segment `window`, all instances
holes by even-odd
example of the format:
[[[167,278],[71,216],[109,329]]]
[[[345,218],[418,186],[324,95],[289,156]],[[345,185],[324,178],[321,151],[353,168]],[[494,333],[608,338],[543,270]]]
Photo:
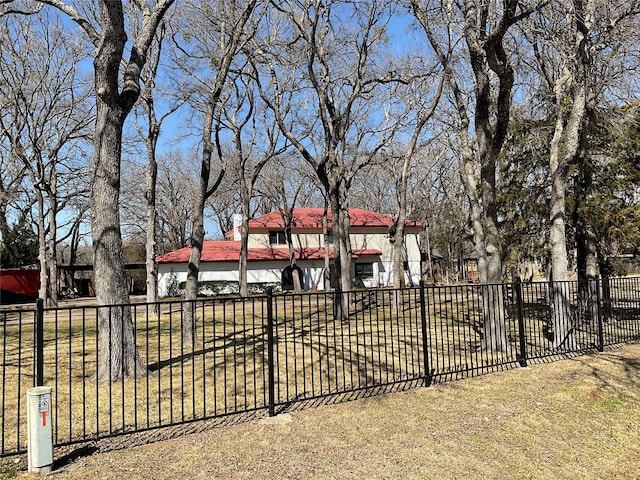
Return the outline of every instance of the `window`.
[[[279,245],[286,245],[287,243],[286,235],[284,230],[280,230],[278,231],[270,231],[269,234],[269,243],[272,245],[276,244]]]
[[[369,279],[374,277],[373,263],[355,263],[355,277],[362,279]]]

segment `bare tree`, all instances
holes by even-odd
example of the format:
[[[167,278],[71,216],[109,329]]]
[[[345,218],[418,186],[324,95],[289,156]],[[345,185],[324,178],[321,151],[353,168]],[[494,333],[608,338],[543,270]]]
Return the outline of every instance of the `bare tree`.
[[[212,175],[212,156],[217,155],[219,161],[223,163],[223,151],[220,137],[221,123],[221,101],[233,61],[242,50],[253,34],[257,21],[251,22],[255,14],[261,14],[256,8],[260,3],[256,0],[251,0],[231,4],[216,0],[195,5],[188,4],[182,18],[186,23],[182,34],[175,37],[183,54],[185,64],[190,71],[199,71],[198,77],[191,79],[197,83],[188,87],[190,100],[193,109],[202,113],[202,131],[201,136],[202,150],[200,179],[193,210],[191,217],[193,224],[191,239],[191,249],[185,291],[185,300],[196,300],[198,291],[198,280],[203,243],[205,235],[204,220],[204,211],[206,202],[219,186],[224,174],[222,167],[217,177]],[[187,302],[182,325],[184,345],[194,345],[196,338],[196,327],[195,309]]]
[[[0,236],[3,242],[7,237],[10,229],[9,224],[9,216],[12,209],[21,210],[20,203],[21,191],[24,191],[22,186],[27,176],[26,169],[22,163],[18,161],[12,153],[10,145],[3,140],[0,143],[0,168],[2,172],[0,176]]]
[[[394,185],[396,181],[396,164],[393,162],[384,162],[382,158],[379,162],[375,162],[362,169],[354,182],[350,194],[350,203],[364,209],[377,212],[392,214],[396,211],[397,205],[395,190],[389,189],[390,185]]]
[[[146,295],[148,303],[155,304],[158,300],[158,274],[156,260],[158,252],[157,179],[158,175],[157,154],[157,148],[162,126],[165,120],[181,106],[182,102],[178,101],[168,106],[164,112],[159,114],[156,99],[157,84],[163,45],[165,38],[166,28],[165,24],[161,23],[156,34],[151,56],[143,72],[144,90],[140,97],[139,104],[144,113],[146,129],[136,120],[136,125],[139,136],[143,139],[146,148],[147,166],[145,178],[146,190],[145,194],[146,204]],[[152,306],[153,311],[157,311],[157,306]],[[136,119],[140,118],[136,111]]]
[[[401,157],[401,166],[400,173],[396,180],[397,211],[395,223],[392,231],[394,247],[394,254],[393,283],[396,288],[403,288],[405,281],[404,256],[405,248],[405,230],[407,215],[407,191],[409,183],[410,168],[424,129],[435,113],[443,91],[445,76],[441,75],[433,93],[430,95],[425,84],[433,84],[433,76],[424,74],[419,77],[421,82],[414,80],[408,89],[401,89],[396,96],[405,99],[407,111],[416,110],[412,115],[402,112],[400,117],[413,119],[408,130],[410,135]],[[398,124],[405,123],[400,118]]]
[[[268,211],[277,210],[280,214],[289,252],[289,265],[292,270],[294,292],[302,291],[303,286],[299,275],[295,273],[297,263],[294,239],[292,231],[296,218],[294,213],[296,208],[307,202],[315,202],[317,187],[317,177],[310,171],[307,164],[290,156],[282,156],[270,163],[257,189],[257,193],[270,204]],[[311,203],[314,207],[318,203]]]
[[[544,5],[546,0],[523,2],[516,0],[493,1],[467,0],[458,3],[411,0],[414,15],[422,27],[446,74],[454,106],[458,116],[457,132],[461,146],[462,176],[469,201],[472,227],[482,283],[498,284],[502,282],[502,272],[498,228],[496,185],[497,162],[507,136],[515,77],[507,34],[513,26],[527,18]],[[485,347],[490,350],[506,350],[508,341],[504,324],[504,309],[501,288],[488,287],[484,289],[485,327]],[[471,99],[467,99],[462,81],[465,77],[473,80],[473,94]],[[460,71],[463,67],[454,63],[457,57],[465,58],[471,70],[469,78]]]
[[[408,207],[412,219],[420,221],[424,224],[421,236],[422,277],[424,281],[440,282],[445,275],[450,279],[456,278],[466,239],[468,226],[464,197],[464,191],[459,173],[456,153],[452,151],[444,132],[439,132],[423,144],[416,154],[416,163],[412,170],[410,185],[408,192]],[[437,262],[433,255],[436,249],[443,256]],[[441,261],[446,263],[437,265]]]
[[[337,291],[336,312],[340,317],[347,313],[341,306],[349,301],[339,293],[351,288],[352,267],[347,193],[358,171],[368,164],[387,143],[390,130],[380,114],[381,109],[377,96],[387,83],[397,79],[392,67],[385,68],[379,53],[385,38],[383,34],[393,11],[388,2],[327,2],[315,0],[281,2],[277,7],[281,15],[279,23],[272,14],[271,30],[263,45],[256,45],[261,95],[270,107],[283,134],[314,169],[325,191],[331,210],[331,219],[334,238],[334,267]]]
[[[637,24],[631,22],[640,12],[640,1],[626,1],[613,5],[609,2],[594,0],[563,0],[552,4],[537,25],[539,34],[532,43],[540,74],[548,90],[553,92],[554,119],[555,123],[550,145],[549,159],[551,183],[549,244],[550,242],[553,288],[553,313],[554,347],[571,347],[575,345],[574,324],[571,313],[569,291],[566,283],[568,267],[566,226],[566,200],[567,182],[572,167],[580,166],[589,150],[588,128],[597,106],[616,82],[620,81],[618,72],[626,71],[630,65],[628,56],[622,54],[624,42],[629,42],[628,32],[637,32]]]
[[[170,151],[158,156],[158,191],[156,202],[159,227],[160,249],[161,253],[185,247],[188,243],[191,233],[192,225],[190,217],[195,199],[199,172],[194,160],[177,151]]]
[[[55,16],[41,15],[39,23],[32,16],[6,17],[3,21],[13,22],[6,29],[10,38],[3,45],[0,60],[0,92],[5,100],[0,118],[0,133],[10,145],[11,155],[20,162],[30,178],[37,209],[36,221],[38,228],[40,275],[39,297],[46,299],[48,306],[57,305],[58,284],[57,271],[58,214],[67,202],[63,185],[67,177],[77,175],[79,166],[75,160],[89,136],[89,126],[92,120],[92,112],[88,101],[89,89],[77,66],[86,56],[82,49],[64,30]]]
[[[159,0],[155,2],[133,2],[141,19],[137,30],[127,32],[127,26],[133,26],[135,22],[127,22],[122,0],[97,0],[95,5],[78,2],[74,5],[58,0],[34,0],[36,5],[50,5],[64,14],[83,31],[94,50],[93,66],[96,107],[96,117],[93,141],[93,162],[91,192],[91,219],[96,294],[99,305],[128,304],[129,298],[125,274],[119,211],[119,201],[123,126],[140,93],[140,76],[158,25],[175,0]],[[100,309],[99,328],[100,343],[98,378],[103,381],[113,382],[145,371],[136,349],[134,329],[129,308],[111,310]]]
[[[284,208],[313,207],[323,204],[322,187],[315,173],[306,162],[299,157],[294,150],[279,156],[266,166],[256,186],[255,195],[256,211],[263,214]]]
[[[241,194],[235,183],[235,172],[231,171],[226,173],[220,185],[211,198],[206,207],[207,216],[211,218],[216,222],[220,229],[220,233],[224,235],[230,232],[234,229],[234,215],[239,214],[242,210],[242,205]],[[256,210],[254,206],[251,206],[250,217],[253,217]]]
[[[250,76],[242,73],[247,64],[238,66],[230,79],[228,92],[223,101],[225,107],[220,110],[221,129],[230,131],[232,148],[226,166],[233,171],[233,183],[239,188],[242,213],[242,223],[240,231],[239,286],[239,294],[244,297],[248,296],[247,274],[249,222],[250,216],[250,206],[255,186],[262,171],[269,162],[287,149],[286,143],[281,142],[278,127],[268,116],[268,112],[259,103],[260,99],[256,94],[254,83]]]

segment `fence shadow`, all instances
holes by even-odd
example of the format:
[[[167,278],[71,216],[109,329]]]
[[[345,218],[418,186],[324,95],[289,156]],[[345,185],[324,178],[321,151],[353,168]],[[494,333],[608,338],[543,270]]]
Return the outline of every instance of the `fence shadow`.
[[[107,439],[112,448],[153,441],[221,424],[346,401],[510,369],[519,365],[573,358],[618,344],[640,340],[640,292],[634,279],[612,283],[607,305],[614,315],[586,325],[578,318],[567,318],[579,339],[572,348],[553,349],[553,325],[546,284],[490,286],[505,291],[502,318],[508,341],[503,351],[493,352],[484,348],[486,311],[482,305],[482,285],[411,287],[403,290],[377,289],[352,292],[347,319],[333,317],[333,294],[325,292],[279,295],[264,295],[242,299],[206,299],[197,301],[199,342],[194,348],[181,346],[181,302],[131,305],[137,323],[138,349],[147,353],[148,377],[107,385],[89,384],[89,370],[97,368],[98,331],[82,322],[96,307],[42,310],[35,316],[65,319],[47,324],[48,337],[39,340],[29,324],[0,322],[0,374],[3,387],[1,417],[2,457],[26,451],[25,413],[19,397],[33,378],[44,378],[41,368],[49,368],[46,378],[55,385],[56,446],[82,445],[59,459],[73,462],[73,456],[90,454],[95,439]],[[613,355],[610,364],[624,367],[625,379],[612,378],[605,367],[595,368],[592,375],[599,385],[613,393],[622,380],[634,382],[640,388],[640,360]],[[577,284],[570,283],[572,309],[577,306]],[[94,424],[85,420],[91,413]]]

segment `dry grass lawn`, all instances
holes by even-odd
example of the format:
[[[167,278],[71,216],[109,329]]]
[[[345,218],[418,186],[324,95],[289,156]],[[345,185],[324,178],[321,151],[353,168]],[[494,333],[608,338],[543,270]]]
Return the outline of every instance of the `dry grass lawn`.
[[[483,376],[478,378],[291,412],[272,419],[265,418],[213,428],[209,430],[151,444],[108,451],[98,443],[98,452],[57,468],[53,475],[56,480],[97,478],[108,479],[461,479],[640,479],[640,345],[628,345],[596,355],[586,356]],[[28,473],[19,473],[18,478],[29,478]]]

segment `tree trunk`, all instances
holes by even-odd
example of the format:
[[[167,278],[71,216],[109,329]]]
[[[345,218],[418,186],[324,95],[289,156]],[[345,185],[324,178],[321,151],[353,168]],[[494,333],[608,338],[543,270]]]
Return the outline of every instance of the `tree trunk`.
[[[329,240],[328,217],[328,205],[325,197],[325,202],[322,221],[323,223],[323,233],[324,255],[324,290],[329,292],[332,288],[331,281],[331,271],[330,248]]]
[[[570,309],[570,302],[567,271],[568,265],[566,246],[565,221],[565,202],[566,176],[558,161],[557,150],[554,154],[552,145],[551,177],[552,181],[550,212],[550,228],[549,239],[551,251],[551,289],[552,317],[554,337],[553,348],[572,345],[574,341]]]
[[[497,220],[496,175],[496,160],[487,153],[481,167],[481,176],[483,212],[482,216],[485,262],[485,274],[480,276],[485,278],[486,285],[482,287],[484,314],[484,342],[486,350],[505,352],[508,348],[508,339],[505,322],[505,314],[504,295],[502,287],[502,268]]]
[[[44,300],[46,306],[49,306],[48,281],[48,268],[46,250],[46,231],[43,194],[41,189],[35,187],[36,202],[38,209],[38,258],[40,267],[38,296]]]
[[[339,239],[341,255],[340,254],[341,277],[341,288],[343,292],[348,291],[352,289],[352,278],[353,280],[352,267],[353,263],[352,256],[352,252],[350,238],[350,218],[348,208],[341,202],[340,207],[340,214],[338,219],[340,226],[340,234],[338,235]]]
[[[564,36],[571,41],[568,59],[563,66],[563,75],[555,82],[554,89],[556,109],[556,124],[550,152],[550,165],[552,184],[550,212],[551,218],[550,238],[553,280],[560,283],[566,280],[568,263],[566,249],[565,216],[565,192],[569,167],[576,162],[580,152],[586,152],[586,133],[588,122],[588,100],[591,90],[591,77],[593,70],[591,51],[596,6],[595,2],[574,1],[570,3],[567,13],[567,31]],[[554,348],[575,348],[575,321],[571,314],[568,288],[561,283],[554,285],[553,311],[554,333]]]
[[[615,317],[613,311],[611,296],[611,288],[610,281],[611,267],[609,263],[606,259],[602,259],[599,263],[602,282],[602,316],[603,320],[608,322],[615,321]]]
[[[480,161],[480,189],[482,202],[478,196],[477,175],[478,162],[468,143],[466,128],[460,133],[463,140],[463,182],[469,201],[475,251],[478,259],[478,270],[483,302],[484,334],[483,340],[484,348],[490,351],[507,351],[508,341],[505,324],[504,296],[500,285],[502,281],[502,271],[497,223],[496,178],[495,136],[491,134],[489,109],[490,103],[490,87],[486,72],[477,67],[475,71],[477,83],[476,90],[476,139]],[[476,62],[485,63],[476,58]],[[482,55],[476,52],[476,56]]]
[[[127,286],[121,237],[119,207],[122,126],[125,118],[124,112],[117,106],[109,105],[98,95],[94,144],[95,148],[91,194],[91,216],[96,297],[98,305],[123,305],[119,307],[100,307],[98,311],[99,337],[99,359],[98,378],[105,382],[113,382],[121,380],[127,376],[142,374],[145,370],[136,348],[134,327],[129,306],[130,302]],[[98,92],[103,81],[102,74],[105,70],[101,66],[99,57],[95,69]]]
[[[157,178],[158,170],[155,153],[156,147],[158,129],[150,126],[150,135],[147,141],[148,155],[148,162],[146,176],[146,197],[147,203],[146,222],[147,226],[146,237],[146,297],[147,303],[151,304],[150,308],[150,312],[155,315],[158,310],[157,306],[158,298],[158,272],[156,260],[157,254],[157,222],[156,199]],[[148,120],[157,127],[151,113]]]
[[[398,212],[394,237],[393,254],[393,284],[395,288],[401,289],[405,287],[404,252],[404,237],[405,215],[403,212],[403,208],[400,208]]]
[[[300,293],[303,291],[303,287],[297,267],[297,262],[295,254],[295,249],[293,243],[290,226],[286,232],[287,236],[289,255],[289,264],[292,270],[292,276],[294,292],[296,293]]]
[[[206,185],[205,181],[202,177],[200,180],[200,190],[195,201],[194,210],[192,214],[193,228],[191,240],[191,251],[188,266],[184,297],[186,301],[183,305],[182,328],[182,342],[184,346],[191,346],[195,345],[196,339],[196,325],[195,302],[197,298],[198,290],[199,270],[202,252],[205,233],[204,224],[204,210]]]
[[[240,168],[238,183],[240,187],[242,216],[242,223],[240,235],[239,277],[239,293],[241,297],[248,297],[248,253],[249,225],[249,216],[250,206],[253,190],[253,186],[258,176],[251,175],[248,180],[245,175],[245,163],[243,158],[239,158],[238,164]],[[242,140],[239,132],[236,132],[235,140],[236,150],[242,152]]]
[[[240,234],[240,240],[241,244],[240,246],[239,269],[239,292],[241,297],[248,297],[248,276],[247,272],[248,256],[249,218],[249,206],[247,202],[243,201],[242,204],[242,226]]]
[[[140,95],[140,74],[146,62],[146,56],[159,22],[175,0],[159,0],[153,9],[148,5],[137,4],[145,12],[140,12],[141,24],[135,36],[128,45],[123,5],[121,0],[98,0],[96,4],[99,15],[99,32],[94,21],[88,21],[71,4],[60,2],[52,2],[53,6],[62,11],[86,33],[96,52],[93,64],[96,107],[90,201],[95,290],[97,303],[106,307],[98,307],[99,359],[97,377],[103,381],[114,382],[146,371],[137,352],[125,270],[119,210],[122,137],[124,122]],[[129,58],[122,70],[126,44]],[[109,305],[122,305],[115,308]]]
[[[333,268],[333,277],[335,284],[331,286],[334,292],[333,303],[333,308],[334,318],[338,319],[342,319],[344,314],[343,310],[345,306],[342,295],[343,290],[342,265],[342,258],[343,253],[342,248],[343,243],[340,238],[341,234],[339,222],[339,201],[335,196],[330,194],[333,241],[334,241],[333,248],[334,257],[332,262]]]
[[[351,255],[349,237],[349,218],[347,209],[343,207],[340,197],[339,187],[335,186],[329,189],[329,197],[331,208],[332,227],[334,242],[334,262],[333,260],[335,278],[336,282],[334,300],[334,315],[336,319],[345,320],[348,318],[349,295],[348,292],[351,288]]]
[[[562,113],[565,86],[571,79],[567,72],[555,85],[558,112],[554,134],[551,142],[550,157],[551,192],[550,215],[550,228],[549,239],[551,250],[552,278],[552,303],[554,340],[553,344],[554,348],[575,348],[575,325],[571,314],[570,295],[568,283],[568,260],[566,246],[566,186],[569,167],[574,161],[579,150],[586,117],[586,89],[580,85],[575,86],[571,100],[572,103],[568,119]]]
[[[215,144],[218,158],[222,161],[223,155],[219,136],[219,132],[222,127],[219,117],[214,128],[215,113],[219,105],[222,92],[227,80],[230,67],[233,60],[243,44],[242,37],[245,32],[244,28],[252,14],[257,2],[251,0],[241,12],[240,18],[230,24],[229,35],[220,51],[220,58],[213,59],[217,62],[217,70],[207,97],[203,122],[202,143],[203,147],[199,186],[192,216],[193,228],[191,243],[191,253],[188,268],[185,296],[186,300],[193,301],[197,298],[199,270],[205,233],[204,224],[204,209],[206,200],[216,191],[221,182],[225,172],[223,167],[215,182],[211,185],[211,165]],[[196,321],[194,308],[189,307],[183,314],[182,330],[183,334],[183,345],[188,346],[194,345],[196,340]]]
[[[597,321],[598,310],[597,299],[598,296],[597,291],[598,286],[597,279],[598,273],[596,240],[592,231],[579,216],[578,207],[574,211],[574,224],[576,227],[576,258],[578,277],[578,292],[579,312],[584,322],[594,326]],[[576,206],[580,203],[576,195]]]
[[[125,32],[123,11],[121,2],[100,3],[103,31],[94,61],[94,73],[96,93],[96,122],[93,141],[94,146],[90,202],[96,298],[99,305],[123,305],[115,308],[103,307],[98,310],[99,350],[98,378],[103,382],[116,382],[126,377],[143,373],[145,369],[137,352],[134,327],[129,306],[130,302],[127,286],[122,243],[119,208],[122,133],[125,119],[137,99],[139,91],[132,85],[126,85],[127,92],[119,93],[119,78],[122,55],[127,38]]]
[[[403,266],[404,254],[404,237],[407,203],[407,187],[409,168],[414,142],[404,157],[400,180],[397,185],[398,208],[394,234],[393,257],[393,284],[395,288],[404,288],[405,284],[405,275]]]
[[[196,325],[195,302],[198,292],[199,270],[205,234],[204,221],[204,213],[205,203],[208,197],[212,193],[209,188],[209,184],[211,172],[211,162],[213,151],[212,137],[214,113],[218,98],[214,94],[206,106],[203,133],[203,149],[199,185],[191,217],[193,223],[191,241],[191,250],[185,288],[185,298],[186,302],[183,306],[182,329],[182,341],[184,346],[194,346],[196,341]],[[222,179],[219,177],[217,184]]]
[[[48,211],[49,236],[48,240],[47,257],[47,262],[49,273],[50,296],[49,301],[52,307],[58,307],[58,280],[57,257],[57,224],[56,217],[58,205],[57,204],[57,175],[55,168],[51,173],[50,188],[48,194],[50,207]]]
[[[293,208],[285,207],[283,218],[285,225],[285,232],[289,254],[289,264],[292,270],[293,287],[295,293],[301,293],[303,290],[303,285],[297,268],[297,260],[295,254],[295,249],[292,232],[293,214]]]
[[[405,176],[408,172],[408,159],[406,159],[403,169],[403,177],[401,191],[398,192],[399,202],[398,214],[396,219],[396,223],[394,236],[393,255],[393,284],[396,289],[395,294],[395,300],[392,307],[395,311],[395,315],[400,315],[404,308],[404,296],[403,292],[398,290],[404,289],[406,285],[405,282],[404,256],[405,250],[404,237],[406,213],[406,178]]]
[[[297,268],[292,268],[298,266],[296,265],[295,254],[291,263],[293,276],[293,280],[294,292],[297,293],[301,293],[303,290],[303,286],[302,281],[298,272]]]
[[[57,229],[56,214],[57,201],[55,196],[56,186],[56,176],[55,170],[51,172],[49,182],[42,182],[48,185],[46,189],[39,185],[34,189],[38,213],[38,228],[37,232],[38,240],[38,260],[40,269],[39,276],[39,287],[38,294],[45,302],[46,307],[51,308],[58,306],[58,297],[57,293],[58,283],[56,249],[56,233]],[[39,181],[34,177],[34,184]]]

